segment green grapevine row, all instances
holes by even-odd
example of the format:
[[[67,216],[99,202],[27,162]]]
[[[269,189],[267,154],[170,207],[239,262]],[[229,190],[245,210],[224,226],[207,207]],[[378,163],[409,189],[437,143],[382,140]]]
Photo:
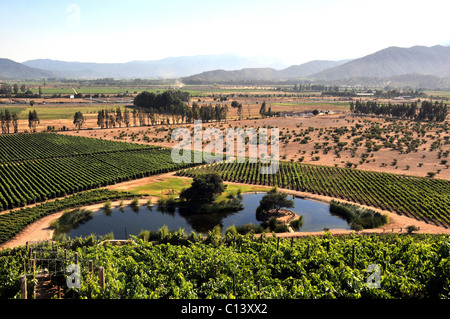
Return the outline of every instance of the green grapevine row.
[[[221,163],[185,169],[176,174],[191,177],[201,173],[218,172],[225,181],[274,186],[332,197],[387,210],[446,227],[450,226],[450,182],[445,180],[400,176],[394,174],[366,171],[354,169],[303,164],[288,162],[280,162],[279,169],[276,174],[259,174],[262,163],[252,163],[248,162],[242,163]]]
[[[41,159],[16,163],[11,163],[0,166],[0,210],[23,206],[31,203],[43,201],[50,198],[63,196],[76,192],[100,187],[119,182],[172,171],[188,165],[172,163],[170,149],[153,148],[144,150],[132,150],[124,152],[103,153],[69,157]]]
[[[0,163],[8,163],[36,159],[64,157],[91,154],[110,152],[117,152],[130,150],[147,149],[152,148],[149,146],[137,144],[103,140],[84,137],[79,137],[67,135],[63,135],[54,133],[38,133],[36,134],[26,134],[0,135]]]

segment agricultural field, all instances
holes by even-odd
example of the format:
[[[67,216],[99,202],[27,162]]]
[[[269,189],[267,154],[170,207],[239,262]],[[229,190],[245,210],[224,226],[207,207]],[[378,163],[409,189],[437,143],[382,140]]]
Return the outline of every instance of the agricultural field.
[[[59,135],[53,133],[23,134],[22,135],[0,136],[1,144],[5,146],[0,149],[0,157],[3,164],[0,168],[2,182],[0,188],[0,209],[4,210],[19,207],[57,197],[61,197],[80,191],[92,189],[127,180],[166,172],[178,169],[188,164],[175,164],[171,161],[170,150],[157,147],[151,147],[133,144]],[[23,145],[18,149],[17,145]]]
[[[257,130],[261,127],[270,128],[279,128],[280,138],[280,148],[279,152],[281,160],[339,167],[350,167],[365,170],[426,177],[431,176],[443,179],[449,179],[450,127],[445,123],[420,123],[409,121],[386,121],[380,118],[366,117],[356,117],[345,113],[337,115],[321,115],[314,117],[284,118],[258,118],[239,120],[229,120],[225,122],[204,123],[203,128],[215,127],[225,133],[227,129],[240,127],[244,129],[253,128]],[[193,124],[165,125],[115,128],[109,129],[96,129],[62,132],[64,134],[130,142],[152,145],[161,145],[167,147],[173,147],[178,142],[171,139],[172,130],[178,127],[185,127],[193,132]]]

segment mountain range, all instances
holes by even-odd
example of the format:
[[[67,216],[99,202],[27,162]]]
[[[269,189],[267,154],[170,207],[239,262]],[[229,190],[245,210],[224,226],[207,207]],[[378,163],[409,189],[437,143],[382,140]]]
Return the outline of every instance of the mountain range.
[[[286,80],[303,78],[314,74],[323,70],[341,65],[348,61],[331,61],[315,60],[299,65],[294,65],[281,70],[277,70],[273,68],[246,68],[239,70],[228,71],[220,69],[221,70],[206,71],[199,74],[186,77],[182,79],[183,83],[190,84],[222,83],[262,81],[271,81],[273,82]]]
[[[234,54],[223,54],[219,55],[205,55],[174,57],[169,57],[161,60],[139,61],[133,61],[125,63],[95,63],[69,62],[45,59],[31,60],[22,63],[26,66],[50,71],[58,77],[73,78],[175,78],[187,76],[209,70],[224,68],[228,70],[238,69],[248,67],[267,67],[268,65],[274,67],[285,67],[284,63],[278,60],[260,56],[252,57],[241,57]]]
[[[69,62],[44,59],[34,60],[18,63],[8,59],[0,59],[0,79],[68,78],[83,78],[87,79],[98,78],[177,78],[187,84],[230,83],[236,84],[255,82],[274,83],[302,81],[317,83],[377,86],[390,85],[435,88],[450,87],[450,46],[437,45],[432,47],[420,46],[414,46],[409,48],[389,47],[354,60],[333,61],[317,60],[298,65],[287,66],[278,60],[262,57],[247,58],[231,54],[178,57],[171,57],[159,60],[143,61],[133,61],[125,63],[99,63]]]
[[[415,46],[410,48],[390,47],[357,59],[342,61],[314,61],[280,70],[268,69],[246,69],[235,71],[214,70],[205,72],[182,79],[183,83],[192,84],[221,83],[231,83],[259,81],[271,81],[275,82],[295,80],[300,80],[318,83],[340,84],[355,85],[365,83],[364,85],[378,85],[395,84],[401,86],[403,82],[409,86],[430,85],[434,87],[448,86],[450,82],[450,47],[438,45],[433,47]]]

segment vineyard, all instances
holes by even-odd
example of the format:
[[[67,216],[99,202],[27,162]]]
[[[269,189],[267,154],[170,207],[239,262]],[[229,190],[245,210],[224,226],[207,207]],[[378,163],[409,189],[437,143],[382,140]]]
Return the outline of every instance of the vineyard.
[[[26,134],[0,135],[0,163],[12,163],[26,160],[41,159],[65,157],[125,151],[135,150],[150,149],[150,146],[102,140],[103,139],[96,139],[66,135],[61,135],[53,133],[41,133],[37,134]]]
[[[121,142],[107,141],[45,133],[40,134],[28,134],[5,136],[0,136],[0,159],[4,162],[0,166],[0,211],[50,199],[123,181],[171,171],[181,168],[184,164],[174,164],[171,159],[170,149],[166,149]]]
[[[398,213],[413,218],[448,228],[450,224],[450,181],[444,180],[415,177],[399,176],[394,174],[366,171],[348,168],[343,168],[285,162],[280,162],[279,169],[276,174],[259,174],[261,163],[247,163],[221,163],[184,169],[177,173],[178,175],[192,177],[198,174],[214,172],[219,173],[225,181],[264,185],[277,186],[283,188],[327,196]]]
[[[80,267],[80,286],[69,288],[62,283],[65,298],[96,299],[218,299],[222,298],[267,299],[367,298],[383,299],[410,298],[441,298],[446,299],[450,297],[450,238],[446,235],[359,235],[338,237],[327,234],[321,237],[283,238],[250,235],[242,236],[230,232],[225,236],[216,236],[212,231],[206,239],[194,234],[188,236],[180,231],[173,233],[163,233],[158,240],[151,242],[134,237],[136,244],[117,246],[106,244],[99,245],[99,240],[92,237],[57,243],[51,250],[52,257],[70,264],[77,260]],[[20,277],[25,271],[32,276],[26,262],[33,259],[32,247],[19,247],[0,252],[0,299],[11,298],[20,298]],[[33,273],[42,271],[37,263]],[[102,280],[98,279],[100,266],[102,270]],[[40,256],[41,260],[49,260],[47,256]],[[45,265],[49,271],[53,265]]]

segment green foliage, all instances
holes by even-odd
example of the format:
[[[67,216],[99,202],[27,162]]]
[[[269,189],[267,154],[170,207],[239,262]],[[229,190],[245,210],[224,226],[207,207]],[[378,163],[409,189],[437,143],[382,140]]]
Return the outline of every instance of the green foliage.
[[[303,216],[301,216],[297,219],[293,220],[290,222],[290,226],[295,230],[299,230],[302,227],[303,223]]]
[[[287,199],[287,194],[282,192],[279,192],[277,187],[275,187],[268,192],[263,196],[257,209],[257,213],[259,211],[268,211],[274,209],[278,212],[281,208],[285,207],[286,208],[290,208],[294,207],[294,201],[292,200]]]
[[[330,203],[330,212],[334,213],[345,218],[349,222],[352,229],[357,230],[367,229],[380,227],[388,222],[387,216],[379,213],[372,210],[363,208],[357,205],[339,202],[333,199]]]
[[[215,173],[211,173],[213,174],[197,175],[195,176],[191,185],[189,188],[183,190],[180,194],[180,198],[181,198],[189,202],[211,203],[220,195],[225,191],[226,187],[223,183],[223,181],[219,174]]]
[[[60,233],[66,233],[73,228],[79,224],[84,222],[92,218],[93,212],[89,210],[77,208],[73,210],[68,210],[59,218],[51,223],[51,227],[55,230],[56,235]]]
[[[450,297],[450,237],[445,235],[367,235],[306,237],[300,238],[279,238],[272,236],[258,238],[250,234],[244,236],[236,235],[227,239],[219,237],[217,232],[212,232],[207,238],[194,240],[182,232],[165,235],[164,240],[148,241],[135,237],[136,245],[117,246],[108,244],[99,246],[97,241],[91,239],[75,239],[59,244],[70,255],[76,251],[81,260],[93,260],[94,268],[101,266],[106,270],[106,287],[100,289],[97,271],[93,276],[88,273],[87,267],[82,267],[81,288],[77,289],[78,298],[86,299],[136,299],[153,298],[166,299],[170,298],[181,299],[231,298],[250,299],[262,298],[275,299],[321,299],[328,298],[351,299],[404,299],[409,298],[432,299]],[[19,277],[28,253],[24,246],[19,248],[0,251],[0,299],[18,297],[20,292]],[[380,272],[380,288],[372,288],[368,285],[372,272],[368,270],[369,265],[378,265]],[[233,290],[233,277],[236,281]]]

